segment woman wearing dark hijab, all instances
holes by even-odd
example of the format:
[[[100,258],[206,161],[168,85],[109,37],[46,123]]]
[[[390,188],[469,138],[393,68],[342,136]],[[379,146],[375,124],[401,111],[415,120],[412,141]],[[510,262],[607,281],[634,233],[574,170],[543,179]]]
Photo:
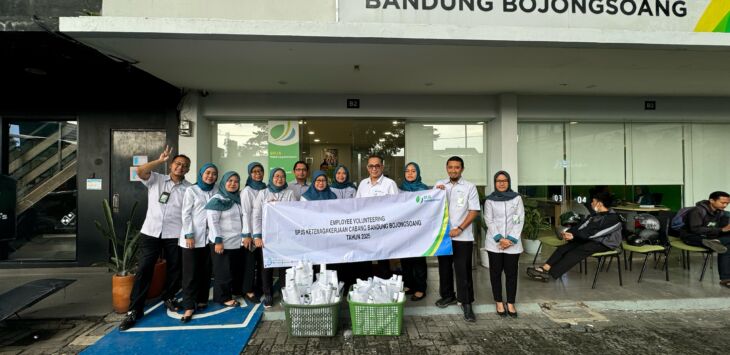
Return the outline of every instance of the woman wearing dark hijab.
[[[496,312],[501,316],[517,317],[515,303],[517,288],[518,261],[523,249],[520,237],[524,222],[524,207],[521,197],[511,189],[511,177],[506,171],[498,171],[494,177],[494,192],[487,196],[484,207],[484,218],[487,226],[486,247],[489,256],[490,274],[493,295],[496,305]],[[503,304],[502,289],[502,272],[506,277],[507,302]]]
[[[334,172],[334,177],[333,182],[330,188],[337,196],[338,199],[354,198],[357,190],[354,184],[350,180],[350,174],[348,169],[344,165],[340,164],[335,168]]]
[[[412,294],[411,301],[420,301],[425,297],[427,285],[427,266],[425,257],[401,258],[401,263],[403,271],[403,279],[407,294]],[[407,192],[429,190],[428,186],[421,182],[420,168],[418,164],[414,162],[410,162],[404,166],[404,178],[403,183],[399,187],[401,191]]]
[[[263,265],[263,258],[261,249],[266,246],[263,242],[263,238],[266,232],[263,228],[263,208],[266,203],[296,201],[293,191],[287,188],[286,175],[285,171],[281,168],[275,168],[270,171],[269,184],[267,188],[258,193],[253,205],[252,222],[252,234],[257,252],[257,257],[261,256],[257,261],[259,265]],[[273,268],[265,268],[261,267],[258,276],[262,278],[263,300],[265,309],[270,308],[273,304]],[[282,273],[280,273],[280,280],[284,280]]]
[[[251,303],[258,303],[259,299],[255,295],[262,295],[263,289],[259,270],[262,264],[258,264],[258,260],[263,260],[261,249],[256,247],[251,235],[246,235],[244,239],[242,247],[239,253],[234,259],[234,292],[243,294],[244,298]],[[240,194],[241,202],[247,221],[248,226],[253,226],[253,205],[257,195],[267,187],[263,181],[264,175],[264,169],[262,164],[258,162],[253,162],[247,165],[248,176],[245,185]]]
[[[232,296],[232,273],[231,254],[241,248],[242,238],[249,233],[247,219],[242,208],[239,194],[240,180],[238,173],[230,171],[224,174],[219,184],[218,193],[212,197],[206,205],[209,234],[208,238],[211,243],[211,257],[213,262],[214,282],[214,289],[213,300],[227,307],[235,307],[240,304]]]
[[[307,191],[303,195],[302,193],[301,201],[308,201],[323,200],[338,199],[337,195],[332,191],[328,185],[327,174],[323,171],[319,170],[313,174],[312,183]]]
[[[182,220],[183,226],[179,244],[182,249],[182,271],[183,307],[185,312],[180,320],[184,323],[189,323],[195,310],[207,307],[209,295],[210,277],[209,264],[210,260],[207,245],[207,215],[205,207],[209,200],[215,193],[214,187],[218,177],[218,169],[213,163],[206,163],[199,170],[196,184],[186,190],[183,201],[182,214]]]

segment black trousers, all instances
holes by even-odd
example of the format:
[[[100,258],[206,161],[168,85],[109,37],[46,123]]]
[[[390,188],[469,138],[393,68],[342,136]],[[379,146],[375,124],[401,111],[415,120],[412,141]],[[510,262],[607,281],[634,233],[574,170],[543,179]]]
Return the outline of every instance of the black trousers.
[[[257,275],[257,260],[262,257],[262,253],[261,248],[256,248],[253,252],[245,248],[241,248],[242,286],[242,290],[243,294],[249,293],[253,293],[257,295],[262,295],[262,288],[261,277]]]
[[[456,282],[456,300],[463,304],[470,304],[474,302],[474,297],[472,273],[472,265],[473,241],[452,241],[453,256],[438,256],[440,285],[439,293],[442,298],[449,297],[454,297],[454,274]]]
[[[217,254],[215,251],[215,244],[209,244],[213,268],[214,279],[213,296],[213,301],[220,303],[224,303],[232,299],[232,284],[231,259],[232,249],[224,250],[222,254]]]
[[[427,286],[427,265],[425,257],[417,257],[413,258],[405,258],[401,259],[401,264],[403,271],[403,280],[406,287],[416,292],[426,292]]]
[[[514,304],[516,300],[518,265],[520,254],[495,253],[495,252],[488,251],[490,271],[490,278],[493,295],[495,302],[503,302],[502,287],[502,274],[504,273],[506,277],[507,303]]]
[[[588,240],[573,240],[562,246],[558,247],[545,263],[551,267],[548,273],[554,278],[558,278],[584,259],[595,253],[608,251],[611,249],[600,243]]]
[[[210,282],[210,259],[208,246],[200,248],[182,248],[182,278],[183,300],[182,305],[185,310],[190,310],[195,309],[196,304],[203,303],[208,303]]]
[[[180,288],[181,282],[181,249],[178,245],[178,239],[164,239],[141,234],[139,238],[138,259],[138,267],[130,299],[130,310],[137,310],[138,316],[142,316],[147,293],[149,289],[154,272],[155,264],[163,251],[166,262],[166,277],[163,289],[160,298],[163,300],[172,299]]]
[[[232,277],[232,291],[233,295],[243,295],[244,283],[245,265],[244,267],[245,259],[245,254],[243,254],[247,251],[240,247],[240,249],[230,250],[230,258]]]

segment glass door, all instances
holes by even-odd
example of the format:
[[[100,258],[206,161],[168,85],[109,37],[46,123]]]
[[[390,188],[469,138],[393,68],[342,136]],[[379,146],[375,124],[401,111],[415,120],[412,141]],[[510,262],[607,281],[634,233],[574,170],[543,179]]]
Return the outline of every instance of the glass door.
[[[2,261],[76,261],[77,207],[77,139],[78,133],[76,121],[11,121],[7,128],[9,162],[8,167],[9,175],[17,181],[17,198],[16,209],[17,221],[15,237],[2,243]]]

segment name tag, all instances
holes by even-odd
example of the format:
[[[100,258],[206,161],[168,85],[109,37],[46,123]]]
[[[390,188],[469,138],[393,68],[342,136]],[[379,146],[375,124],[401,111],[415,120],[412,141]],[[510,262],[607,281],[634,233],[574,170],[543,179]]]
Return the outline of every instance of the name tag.
[[[158,200],[158,202],[162,204],[166,204],[169,200],[170,194],[169,192],[162,192]]]

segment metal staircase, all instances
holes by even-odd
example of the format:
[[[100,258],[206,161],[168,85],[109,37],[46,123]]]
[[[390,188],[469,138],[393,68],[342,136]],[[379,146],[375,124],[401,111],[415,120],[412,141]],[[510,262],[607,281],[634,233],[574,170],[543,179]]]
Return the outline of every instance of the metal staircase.
[[[17,199],[16,212],[19,216],[47,196],[76,176],[77,164],[77,125],[66,122],[41,122],[31,133],[11,134],[9,173],[17,180]]]

